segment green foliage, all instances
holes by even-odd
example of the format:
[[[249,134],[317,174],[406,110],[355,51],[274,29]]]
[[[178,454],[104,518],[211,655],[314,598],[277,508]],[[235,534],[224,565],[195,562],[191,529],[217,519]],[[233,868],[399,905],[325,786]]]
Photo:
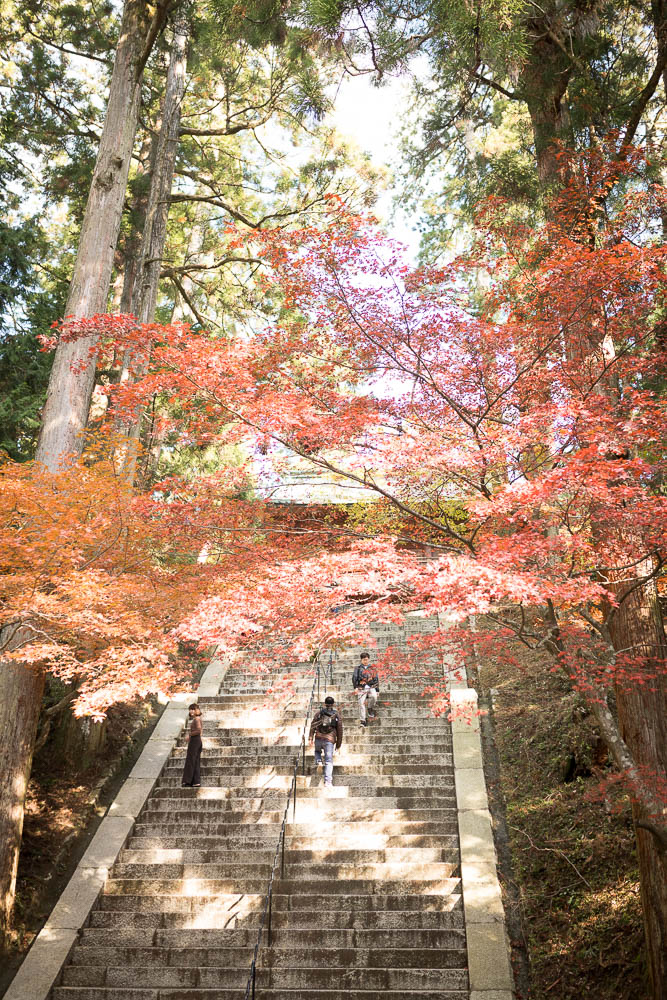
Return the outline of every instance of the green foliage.
[[[32,457],[40,424],[40,411],[45,399],[51,364],[51,356],[40,351],[34,335],[28,333],[4,334],[0,340],[0,451],[6,451],[13,460],[22,461]]]

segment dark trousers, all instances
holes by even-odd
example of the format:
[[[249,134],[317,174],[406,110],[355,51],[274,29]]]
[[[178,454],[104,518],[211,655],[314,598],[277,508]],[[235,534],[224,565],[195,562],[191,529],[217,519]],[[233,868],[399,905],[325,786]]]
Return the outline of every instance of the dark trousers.
[[[190,786],[200,784],[200,761],[202,749],[202,740],[200,735],[191,735],[188,744],[187,752],[182,779],[182,784]]]

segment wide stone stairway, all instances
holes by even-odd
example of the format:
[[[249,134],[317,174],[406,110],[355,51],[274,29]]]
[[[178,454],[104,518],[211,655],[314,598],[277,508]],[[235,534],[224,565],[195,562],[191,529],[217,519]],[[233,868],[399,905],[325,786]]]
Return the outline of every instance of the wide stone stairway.
[[[278,867],[273,888],[270,948],[265,925],[256,978],[256,996],[262,1000],[378,1000],[382,997],[428,1000],[465,1000],[469,997],[465,930],[461,903],[458,840],[449,723],[431,718],[420,694],[423,682],[415,677],[382,686],[377,720],[365,730],[359,726],[356,698],[349,693],[357,650],[337,659],[330,688],[341,710],[346,732],[342,750],[334,759],[334,789],[325,789],[308,752],[305,777],[299,772],[295,813],[290,805],[286,830],[284,878]],[[186,739],[181,737],[143,810],[52,993],[53,1000],[228,1000],[245,998],[247,981],[313,677],[300,679],[288,703],[272,703],[266,679],[230,670],[217,697],[200,698],[204,721],[202,788],[180,788]],[[380,625],[376,630],[379,646],[405,642],[405,630]]]

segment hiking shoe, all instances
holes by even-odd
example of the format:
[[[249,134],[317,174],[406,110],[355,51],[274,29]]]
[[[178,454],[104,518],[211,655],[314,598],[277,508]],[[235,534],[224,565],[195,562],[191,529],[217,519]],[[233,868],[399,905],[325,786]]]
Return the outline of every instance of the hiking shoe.
[[[378,717],[374,711],[369,711],[368,716],[369,719],[374,719]]]
[[[361,722],[360,720],[360,726],[364,728],[367,727],[367,722],[366,720],[362,720]]]

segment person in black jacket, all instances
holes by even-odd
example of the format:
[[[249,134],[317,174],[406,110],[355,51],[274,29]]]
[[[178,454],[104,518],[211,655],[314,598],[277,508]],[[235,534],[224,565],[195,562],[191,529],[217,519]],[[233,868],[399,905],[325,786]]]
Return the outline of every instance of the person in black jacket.
[[[324,704],[316,714],[312,721],[309,734],[309,744],[315,743],[315,762],[317,766],[324,762],[324,787],[331,787],[332,783],[334,750],[339,750],[342,743],[343,733],[342,721],[334,706],[334,700],[333,696],[326,696]]]
[[[360,717],[360,726],[367,727],[367,717],[366,706],[368,706],[368,718],[373,720],[376,716],[375,708],[379,693],[379,682],[377,672],[370,664],[370,656],[366,651],[360,654],[360,662],[354,669],[352,681],[352,686],[358,697]]]

